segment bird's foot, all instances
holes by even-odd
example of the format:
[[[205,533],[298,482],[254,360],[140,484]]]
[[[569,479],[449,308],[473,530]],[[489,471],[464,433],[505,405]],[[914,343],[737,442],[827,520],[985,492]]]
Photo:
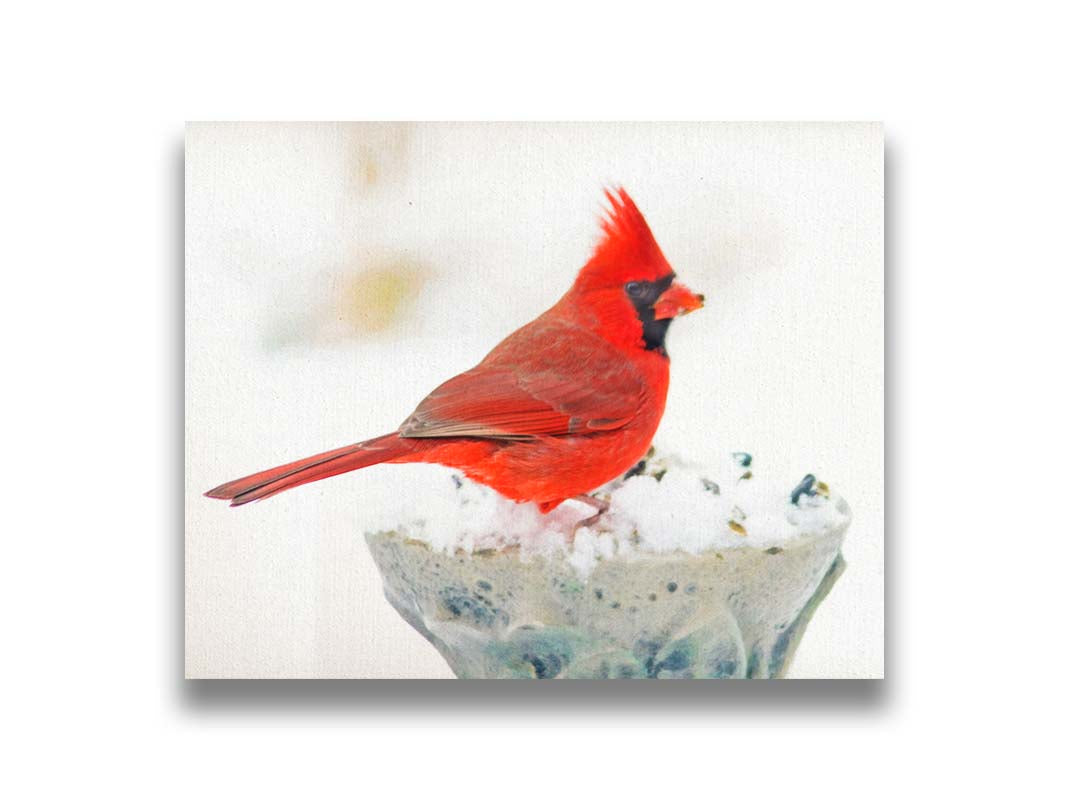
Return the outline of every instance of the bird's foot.
[[[578,530],[584,527],[590,527],[604,515],[610,509],[610,502],[590,495],[576,495],[573,499],[588,504],[596,509],[596,513],[589,517],[583,519],[576,523],[571,532],[571,540],[572,542]]]

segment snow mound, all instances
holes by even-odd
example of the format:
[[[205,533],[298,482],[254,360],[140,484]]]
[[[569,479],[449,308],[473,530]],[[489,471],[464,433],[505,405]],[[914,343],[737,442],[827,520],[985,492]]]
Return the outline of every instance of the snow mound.
[[[811,474],[791,485],[782,478],[762,476],[753,467],[752,455],[732,452],[717,465],[692,464],[672,455],[650,454],[624,476],[594,492],[597,497],[610,500],[610,509],[586,528],[579,525],[595,511],[581,501],[568,501],[548,514],[541,514],[534,503],[518,504],[444,467],[433,472],[432,480],[442,484],[428,487],[419,500],[392,521],[390,528],[411,539],[418,540],[445,554],[517,548],[521,558],[563,556],[580,576],[588,576],[598,561],[641,553],[694,553],[738,547],[767,548],[782,546],[795,537],[817,535],[842,525],[850,516],[845,502]]]

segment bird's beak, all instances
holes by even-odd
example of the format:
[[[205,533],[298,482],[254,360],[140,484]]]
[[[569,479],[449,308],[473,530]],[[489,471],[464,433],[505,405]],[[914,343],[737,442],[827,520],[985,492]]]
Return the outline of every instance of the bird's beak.
[[[668,319],[683,315],[689,312],[702,308],[704,304],[704,295],[696,294],[680,283],[675,282],[667,290],[662,293],[653,306],[654,314],[656,320]]]

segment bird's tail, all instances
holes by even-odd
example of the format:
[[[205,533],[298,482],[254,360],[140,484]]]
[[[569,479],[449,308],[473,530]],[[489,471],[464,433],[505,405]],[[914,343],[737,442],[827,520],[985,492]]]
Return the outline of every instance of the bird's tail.
[[[230,506],[238,506],[265,498],[300,485],[398,458],[421,446],[418,440],[404,439],[394,432],[386,435],[309,457],[228,482],[205,493],[207,497],[231,500]]]

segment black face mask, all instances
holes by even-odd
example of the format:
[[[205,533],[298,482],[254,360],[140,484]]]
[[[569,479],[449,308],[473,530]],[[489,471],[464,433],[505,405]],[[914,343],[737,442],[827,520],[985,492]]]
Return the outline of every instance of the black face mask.
[[[659,320],[655,319],[654,304],[666,289],[670,287],[676,276],[672,274],[656,281],[634,281],[626,284],[625,290],[638,315],[642,325],[642,333],[645,349],[659,352],[666,356],[664,343],[666,334],[672,319],[668,318]]]

